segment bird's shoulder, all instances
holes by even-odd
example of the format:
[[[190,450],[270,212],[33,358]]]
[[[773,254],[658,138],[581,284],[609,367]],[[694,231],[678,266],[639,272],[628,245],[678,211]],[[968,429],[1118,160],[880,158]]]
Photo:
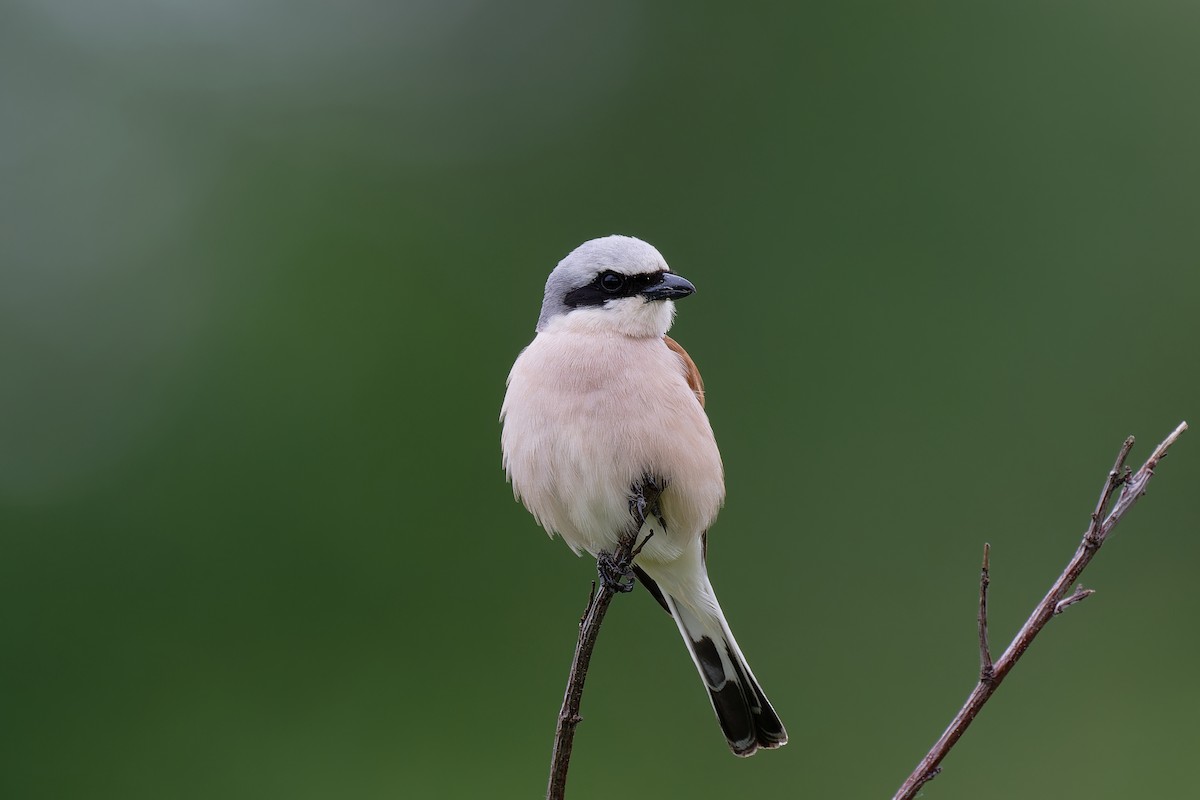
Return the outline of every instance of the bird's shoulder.
[[[663,335],[663,341],[669,349],[679,356],[683,367],[688,386],[693,391],[702,408],[705,404],[705,393],[703,380],[696,364],[684,348],[676,341],[667,335]]]

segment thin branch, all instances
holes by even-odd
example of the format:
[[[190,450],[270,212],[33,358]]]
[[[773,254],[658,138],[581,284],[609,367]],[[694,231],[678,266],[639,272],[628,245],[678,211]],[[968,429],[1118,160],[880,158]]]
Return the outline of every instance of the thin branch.
[[[990,580],[989,567],[990,545],[985,542],[984,547],[980,581],[978,623],[981,667],[980,672],[980,681],[992,681],[994,669],[988,638],[987,593]]]
[[[546,800],[561,800],[565,797],[567,776],[576,727],[581,720],[580,710],[587,673],[605,615],[614,595],[632,590],[635,582],[630,575],[634,560],[655,533],[652,528],[638,545],[635,539],[649,517],[661,515],[658,504],[664,485],[650,476],[631,487],[630,515],[632,527],[620,537],[616,551],[611,554],[601,552],[596,563],[600,579],[598,588],[594,581],[588,603],[580,623],[580,631],[571,665],[564,699],[557,721]],[[629,582],[622,582],[628,576]]]
[[[1060,614],[1070,606],[1080,602],[1095,593],[1095,590],[1090,589],[1086,589],[1079,585],[1074,594],[1058,602],[1053,613],[1056,615]]]
[[[579,635],[569,673],[567,688],[557,722],[547,794],[548,800],[562,800],[565,796],[567,776],[576,727],[581,720],[580,709],[587,673],[604,617],[614,596],[624,590],[617,588],[620,584],[601,579],[599,587],[593,582],[591,596],[579,626]],[[612,558],[615,567],[623,564],[627,567],[632,561],[633,537],[625,537]]]
[[[1143,494],[1157,466],[1171,446],[1189,426],[1182,421],[1173,432],[1157,447],[1139,470],[1132,474],[1124,464],[1135,441],[1131,436],[1122,445],[1112,469],[1108,475],[1087,529],[1072,558],[994,665],[991,680],[981,678],[945,731],[893,796],[893,800],[912,800],[922,786],[938,774],[941,762],[961,737],[996,689],[1053,616],[1090,595],[1092,590],[1080,589],[1068,598],[1067,593],[1120,521]],[[981,656],[986,652],[983,629],[986,577],[981,582]],[[1113,496],[1119,487],[1120,491],[1114,503]]]

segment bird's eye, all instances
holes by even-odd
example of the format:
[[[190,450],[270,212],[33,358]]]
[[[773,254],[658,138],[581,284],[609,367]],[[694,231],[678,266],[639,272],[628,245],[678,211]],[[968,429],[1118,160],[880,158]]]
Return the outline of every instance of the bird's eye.
[[[612,272],[606,272],[600,276],[599,284],[601,289],[608,293],[615,293],[619,291],[624,287],[625,279],[622,275]]]

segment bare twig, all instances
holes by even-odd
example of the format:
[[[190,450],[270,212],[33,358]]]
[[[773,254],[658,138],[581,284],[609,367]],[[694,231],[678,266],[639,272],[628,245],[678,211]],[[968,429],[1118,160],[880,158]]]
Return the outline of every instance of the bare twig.
[[[1095,593],[1095,590],[1090,589],[1086,589],[1079,585],[1074,594],[1061,600],[1057,603],[1054,611],[1054,615],[1060,614],[1070,606],[1080,602]]]
[[[633,570],[633,562],[655,533],[652,527],[639,545],[635,540],[649,517],[660,515],[659,499],[664,488],[660,481],[646,475],[643,480],[631,487],[632,496],[630,505],[631,527],[620,537],[618,546],[614,554],[600,553],[597,564],[600,580],[598,588],[594,581],[588,603],[580,623],[580,631],[570,669],[567,687],[557,722],[547,792],[547,800],[563,800],[576,727],[581,720],[580,710],[586,676],[604,617],[614,596],[632,590],[634,583],[632,576],[627,584],[621,581]]]
[[[985,542],[981,570],[978,621],[981,666],[980,671],[980,681],[992,681],[994,669],[988,638],[987,593],[990,580],[989,567],[990,545]]]
[[[576,726],[583,719],[579,714],[587,673],[604,617],[613,598],[620,590],[617,583],[602,580],[598,588],[593,581],[591,596],[579,626],[579,636],[570,669],[567,688],[557,722],[547,794],[548,800],[562,800],[565,796],[567,775]],[[622,539],[617,551],[612,557],[613,565],[619,569],[626,568],[632,563],[634,538],[629,536]]]
[[[1067,593],[1122,518],[1143,494],[1157,466],[1170,447],[1187,428],[1186,421],[1182,423],[1157,447],[1139,470],[1132,475],[1124,463],[1135,441],[1131,436],[1122,445],[1112,469],[1108,475],[1087,529],[1074,555],[1000,657],[993,665],[991,679],[985,679],[987,658],[986,625],[987,549],[981,576],[980,615],[981,678],[943,734],[893,796],[893,800],[911,800],[924,785],[941,771],[941,762],[961,737],[992,694],[1053,616],[1090,595],[1093,591],[1080,588],[1068,598]],[[1120,491],[1114,503],[1113,496],[1119,487]]]

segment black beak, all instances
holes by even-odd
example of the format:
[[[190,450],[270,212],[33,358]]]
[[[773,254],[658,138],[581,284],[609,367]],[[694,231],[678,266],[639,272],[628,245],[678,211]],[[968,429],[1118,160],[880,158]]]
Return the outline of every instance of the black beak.
[[[650,301],[672,299],[679,299],[693,294],[696,290],[693,284],[680,276],[671,273],[663,272],[659,282],[648,287],[640,295]]]

